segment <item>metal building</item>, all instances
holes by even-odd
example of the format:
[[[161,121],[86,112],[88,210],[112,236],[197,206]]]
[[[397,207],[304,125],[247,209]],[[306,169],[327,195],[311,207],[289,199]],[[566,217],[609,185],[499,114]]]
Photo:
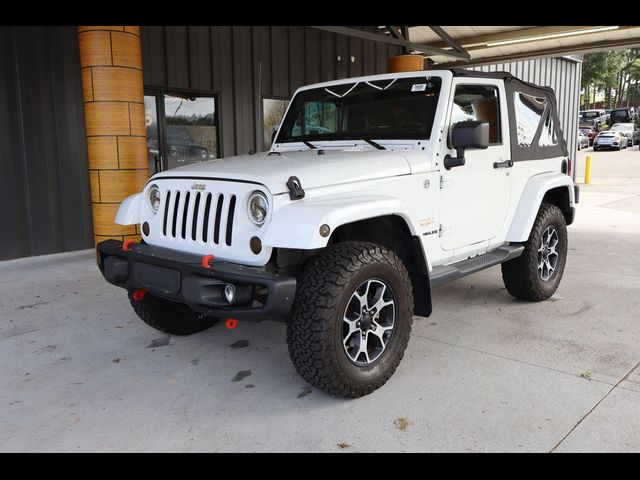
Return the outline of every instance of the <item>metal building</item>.
[[[78,26],[58,27],[0,27],[0,156],[4,168],[0,176],[0,260],[84,249],[105,238],[135,238],[139,233],[134,227],[120,228],[112,222],[118,204],[125,196],[138,190],[152,171],[175,166],[175,159],[207,159],[264,149],[278,116],[297,87],[313,82],[386,72],[388,59],[402,53],[425,55],[433,68],[463,67],[509,71],[521,78],[554,88],[559,102],[562,128],[574,155],[581,64],[578,57],[561,57],[572,53],[639,45],[640,28],[627,26],[581,27],[431,27],[177,26]]]

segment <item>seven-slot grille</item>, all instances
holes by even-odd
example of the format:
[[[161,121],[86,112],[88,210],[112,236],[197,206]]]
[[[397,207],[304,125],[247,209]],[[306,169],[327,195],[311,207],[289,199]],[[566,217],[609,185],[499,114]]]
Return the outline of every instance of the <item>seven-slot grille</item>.
[[[169,190],[164,195],[164,212],[162,228],[162,235],[166,237],[182,239],[194,241],[199,243],[219,245],[223,243],[231,247],[232,241],[234,215],[236,203],[236,195],[230,194],[176,190]]]

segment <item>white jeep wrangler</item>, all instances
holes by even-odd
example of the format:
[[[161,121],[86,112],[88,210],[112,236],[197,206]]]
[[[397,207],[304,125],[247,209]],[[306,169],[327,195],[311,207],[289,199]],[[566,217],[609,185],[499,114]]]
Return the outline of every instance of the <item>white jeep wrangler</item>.
[[[525,83],[505,72],[486,73],[458,69],[409,72],[347,79],[302,87],[295,93],[269,152],[219,159],[154,174],[142,192],[124,200],[115,221],[124,225],[140,224],[143,243],[104,241],[97,245],[100,269],[107,281],[127,289],[135,312],[150,326],[171,334],[189,334],[209,328],[216,319],[285,320],[290,356],[299,374],[313,386],[349,397],[365,396],[385,383],[401,361],[409,339],[413,315],[430,316],[432,309],[431,288],[500,263],[506,289],[519,300],[544,301],[556,291],[564,270],[567,251],[567,225],[572,224],[578,191],[569,175],[570,163],[559,124],[553,90]]]

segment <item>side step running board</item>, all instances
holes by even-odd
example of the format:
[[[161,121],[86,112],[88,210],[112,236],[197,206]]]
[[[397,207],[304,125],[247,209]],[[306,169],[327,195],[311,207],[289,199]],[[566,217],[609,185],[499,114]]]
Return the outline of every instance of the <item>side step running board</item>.
[[[515,258],[521,255],[524,249],[524,245],[506,245],[495,250],[475,257],[451,264],[434,267],[430,274],[430,281],[432,287],[444,284],[462,277]]]

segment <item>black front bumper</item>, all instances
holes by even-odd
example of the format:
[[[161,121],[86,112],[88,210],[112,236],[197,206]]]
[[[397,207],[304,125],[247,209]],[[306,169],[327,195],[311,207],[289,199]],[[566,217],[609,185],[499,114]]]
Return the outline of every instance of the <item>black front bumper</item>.
[[[279,320],[291,310],[296,287],[296,279],[291,276],[284,276],[259,267],[250,267],[222,261],[213,261],[210,268],[203,267],[199,256],[144,244],[132,244],[127,251],[123,251],[122,242],[115,240],[107,240],[97,244],[98,265],[102,274],[108,282],[126,289],[142,289],[156,296],[187,305],[195,310],[212,316],[260,321],[265,320]],[[227,302],[222,295],[223,289],[229,283],[235,287],[236,295],[232,303]]]

